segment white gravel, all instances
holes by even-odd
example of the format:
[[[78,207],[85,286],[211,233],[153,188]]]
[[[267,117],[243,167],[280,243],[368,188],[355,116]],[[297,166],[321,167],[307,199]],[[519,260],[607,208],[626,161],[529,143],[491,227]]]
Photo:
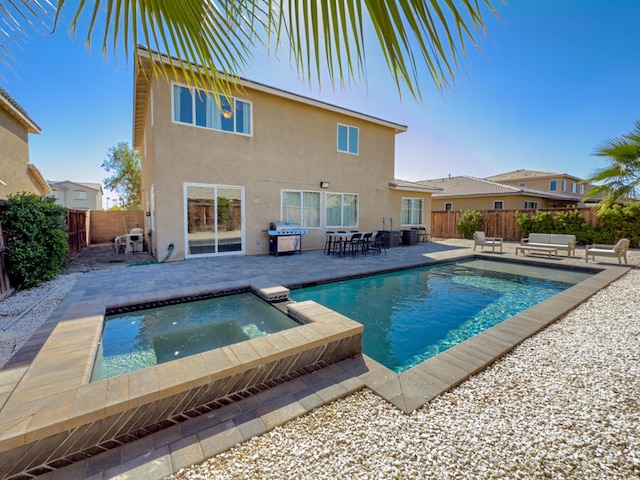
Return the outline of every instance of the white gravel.
[[[316,410],[200,464],[180,471],[172,479],[219,479],[260,478],[287,479],[470,478],[639,479],[640,470],[640,270],[634,270],[539,334],[523,343],[492,366],[410,415],[405,415],[367,389]]]
[[[64,275],[60,275],[53,280],[27,290],[18,291],[0,302],[0,368],[2,368],[10,358],[35,332],[45,321],[56,307],[68,294],[81,274],[76,272]]]

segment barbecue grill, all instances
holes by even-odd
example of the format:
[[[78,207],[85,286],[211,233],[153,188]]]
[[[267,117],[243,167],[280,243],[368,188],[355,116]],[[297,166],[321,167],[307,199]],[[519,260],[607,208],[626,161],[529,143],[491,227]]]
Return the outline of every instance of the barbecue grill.
[[[271,223],[267,233],[269,236],[269,248],[270,254],[277,256],[284,253],[297,253],[301,254],[301,236],[308,233],[308,229],[302,229],[300,224],[291,222],[277,222]]]

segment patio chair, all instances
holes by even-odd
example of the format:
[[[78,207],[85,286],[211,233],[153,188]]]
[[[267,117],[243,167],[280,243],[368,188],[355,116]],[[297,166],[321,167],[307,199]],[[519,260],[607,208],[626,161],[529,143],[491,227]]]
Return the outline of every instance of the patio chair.
[[[624,263],[627,264],[627,256],[626,256],[630,243],[630,239],[623,238],[614,245],[595,244],[586,246],[586,251],[585,260],[587,263],[590,255],[595,262],[595,256],[617,257],[619,264],[622,264],[621,259],[624,259]]]
[[[387,253],[385,244],[383,240],[383,232],[378,231],[375,235],[370,245],[369,250],[376,254],[381,254],[383,250],[385,254]]]
[[[498,247],[500,248],[500,252],[502,253],[503,239],[499,237],[486,237],[484,232],[476,231],[473,236],[474,242],[474,252],[479,244],[482,251],[485,245],[492,248],[492,252],[495,252],[495,248]]]
[[[431,237],[431,235],[427,230],[427,228],[423,226],[419,226],[418,228],[417,226],[418,238],[418,243],[426,243],[429,241],[429,237]]]

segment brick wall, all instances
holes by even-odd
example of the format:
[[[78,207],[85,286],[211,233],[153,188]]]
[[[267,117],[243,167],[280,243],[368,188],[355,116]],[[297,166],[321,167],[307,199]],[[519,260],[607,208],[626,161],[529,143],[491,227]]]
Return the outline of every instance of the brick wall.
[[[92,210],[90,217],[90,243],[94,244],[111,242],[114,237],[126,234],[130,232],[132,228],[144,228],[144,211],[110,211]]]

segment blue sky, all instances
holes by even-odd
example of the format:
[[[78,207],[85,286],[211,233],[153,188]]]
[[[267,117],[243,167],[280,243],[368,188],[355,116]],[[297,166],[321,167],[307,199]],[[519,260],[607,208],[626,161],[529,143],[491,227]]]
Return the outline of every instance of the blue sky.
[[[425,71],[421,85],[423,98],[420,102],[405,94],[401,100],[381,57],[372,51],[368,52],[367,82],[333,89],[330,83],[309,86],[300,80],[285,51],[276,57],[259,50],[243,77],[410,126],[407,132],[396,136],[396,178],[414,181],[451,175],[488,176],[521,168],[565,172],[585,179],[606,161],[590,154],[606,139],[627,133],[640,116],[639,2],[635,0],[513,0],[505,4],[499,0],[494,3],[500,18],[487,14],[488,35],[481,38],[481,52],[471,46],[451,91],[437,92]],[[100,166],[110,148],[122,141],[132,142],[133,68],[126,58],[102,58],[97,45],[89,52],[80,38],[74,40],[63,29],[51,36],[32,33],[22,47],[14,49],[13,73],[0,65],[0,83],[42,128],[42,134],[30,136],[30,157],[47,179],[99,183],[108,175]]]

